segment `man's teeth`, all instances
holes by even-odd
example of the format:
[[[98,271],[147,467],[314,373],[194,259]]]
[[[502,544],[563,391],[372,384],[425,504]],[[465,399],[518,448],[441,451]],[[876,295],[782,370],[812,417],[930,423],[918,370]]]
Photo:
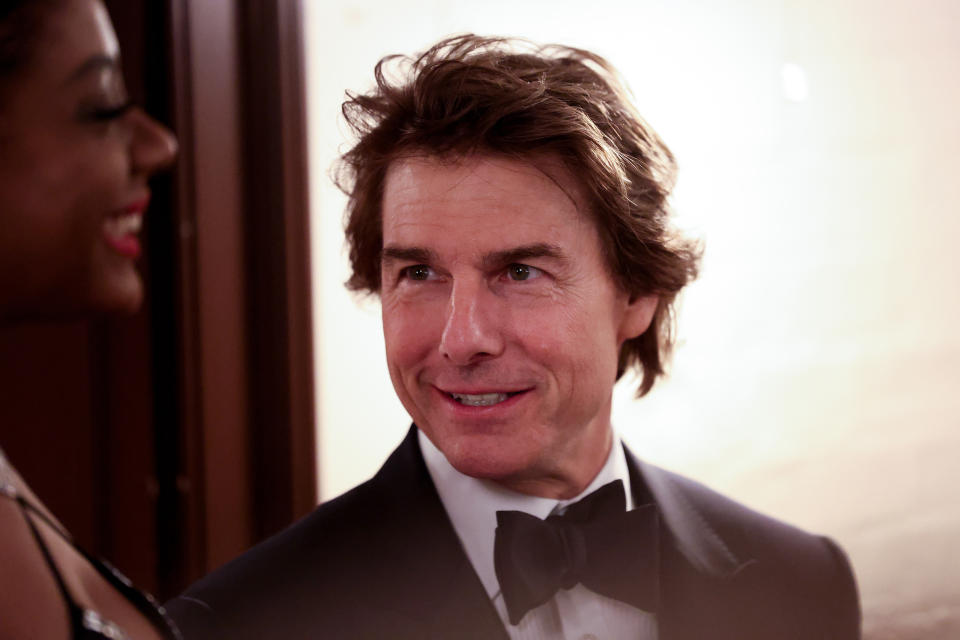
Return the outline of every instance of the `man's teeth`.
[[[497,404],[507,399],[510,396],[506,393],[468,394],[464,394],[450,393],[452,397],[461,403],[470,406],[489,406]]]
[[[142,226],[142,215],[138,213],[133,213],[125,215],[112,217],[105,220],[104,225],[105,232],[112,237],[118,238],[139,233]]]

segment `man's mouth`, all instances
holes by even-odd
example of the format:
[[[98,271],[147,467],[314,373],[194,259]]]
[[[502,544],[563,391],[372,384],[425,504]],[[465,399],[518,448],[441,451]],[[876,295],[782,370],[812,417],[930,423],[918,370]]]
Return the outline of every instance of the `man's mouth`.
[[[518,392],[502,392],[475,394],[447,393],[449,396],[458,402],[467,406],[475,406],[479,407],[492,406],[503,402],[511,397],[524,392],[520,391]]]

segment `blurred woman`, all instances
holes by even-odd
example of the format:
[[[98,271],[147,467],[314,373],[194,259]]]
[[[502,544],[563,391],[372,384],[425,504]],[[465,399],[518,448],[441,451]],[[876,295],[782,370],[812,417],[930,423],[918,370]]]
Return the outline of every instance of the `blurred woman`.
[[[141,249],[138,233],[149,199],[148,177],[171,162],[177,147],[172,134],[129,101],[120,69],[118,42],[101,0],[0,0],[0,323],[76,317],[102,312],[137,310],[143,296],[143,283],[134,263]],[[112,569],[85,554],[73,544],[70,535],[34,495],[0,452],[0,638],[179,638],[178,634],[157,606]]]

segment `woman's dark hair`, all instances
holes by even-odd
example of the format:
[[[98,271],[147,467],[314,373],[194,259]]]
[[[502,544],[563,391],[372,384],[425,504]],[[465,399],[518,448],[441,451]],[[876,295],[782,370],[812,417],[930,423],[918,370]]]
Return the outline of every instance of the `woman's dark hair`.
[[[379,293],[382,243],[381,205],[385,178],[391,162],[404,155],[423,154],[454,158],[476,153],[494,153],[527,160],[547,154],[560,159],[585,189],[609,270],[618,285],[631,296],[657,294],[660,300],[650,327],[644,334],[624,343],[619,354],[618,377],[635,366],[642,375],[638,396],[647,393],[663,370],[673,346],[673,306],[677,293],[696,276],[701,252],[698,244],[680,235],[671,225],[668,198],[674,183],[675,169],[673,154],[639,115],[615,69],[604,58],[584,50],[554,45],[540,46],[524,41],[463,35],[443,40],[416,58],[390,55],[375,66],[376,88],[364,95],[350,94],[343,106],[344,116],[359,138],[355,145],[342,156],[336,181],[349,198],[346,227],[352,274],[346,285],[353,290]]]
[[[33,52],[35,44],[41,30],[45,13],[55,4],[55,0],[0,0],[0,98],[7,81],[26,64]]]

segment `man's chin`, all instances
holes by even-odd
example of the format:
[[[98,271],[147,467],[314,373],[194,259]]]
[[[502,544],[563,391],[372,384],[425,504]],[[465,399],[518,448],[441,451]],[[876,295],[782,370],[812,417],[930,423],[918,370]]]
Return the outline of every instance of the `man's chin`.
[[[529,475],[536,462],[536,457],[525,453],[526,448],[511,442],[509,438],[491,436],[462,439],[454,446],[441,449],[449,462],[459,472],[470,477],[498,482],[506,482]]]

